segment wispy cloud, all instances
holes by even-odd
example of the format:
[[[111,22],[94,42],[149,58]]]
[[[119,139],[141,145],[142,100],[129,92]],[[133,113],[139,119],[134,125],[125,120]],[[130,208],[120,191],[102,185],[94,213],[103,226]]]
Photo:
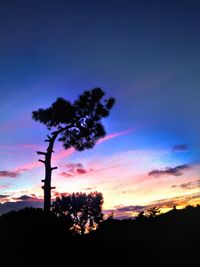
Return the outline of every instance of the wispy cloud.
[[[186,195],[182,195],[180,196],[163,199],[159,199],[151,202],[145,205],[119,205],[114,207],[114,209],[105,211],[105,214],[108,214],[112,212],[114,213],[114,217],[117,218],[121,219],[136,216],[139,212],[144,211],[146,212],[148,209],[155,206],[161,209],[161,210],[164,209],[165,211],[173,208],[174,206],[182,208],[188,204],[189,203],[193,204],[193,201],[196,202],[196,200],[200,200],[200,193],[191,193],[193,194]]]
[[[177,188],[188,189],[192,189],[199,188],[200,186],[200,179],[199,179],[192,181],[183,183],[176,185],[172,185],[172,188]]]
[[[199,192],[195,193],[197,192],[194,193],[185,195],[177,196],[170,198],[162,199],[153,201],[152,204],[154,206],[156,206],[162,208],[172,208],[174,206],[183,206],[187,204],[188,202],[192,202],[193,200],[200,199],[200,194]]]
[[[18,172],[6,171],[5,169],[4,171],[0,171],[0,177],[4,177],[15,178],[20,175],[19,174]]]
[[[135,129],[129,129],[125,131],[113,133],[114,134],[110,134],[104,137],[97,141],[99,142],[96,143],[101,143],[117,137],[123,136],[128,134],[132,132],[138,128],[133,128]]]
[[[3,184],[5,185],[0,185],[0,189],[5,189],[9,188],[9,184]]]
[[[65,166],[66,167],[71,171],[74,171],[72,170],[83,168],[83,167],[82,163],[69,163],[65,164]]]
[[[145,207],[147,206],[142,206],[138,205],[134,206],[134,205],[125,206],[121,205],[122,206],[116,206],[115,208],[117,212],[124,212],[122,213],[127,212],[139,212],[147,208]]]
[[[71,148],[66,150],[64,149],[54,155],[53,155],[52,159],[53,161],[57,161],[64,158],[68,157],[74,153],[76,152],[74,148]],[[128,134],[133,131],[137,129],[139,127],[135,127],[137,128],[126,130],[127,131],[118,132],[111,134],[107,135],[106,137],[102,138],[97,142],[98,144],[109,140],[114,138]],[[37,168],[42,166],[40,162],[36,161],[28,163],[24,164],[23,164],[17,167],[16,169],[25,169],[29,170]]]
[[[10,171],[4,170],[0,171],[0,177],[17,178],[15,177],[17,177],[23,172],[29,170],[25,168],[18,168],[20,169],[16,169],[12,171]]]
[[[148,173],[149,176],[159,177],[165,175],[170,175],[179,176],[183,174],[183,171],[187,170],[191,167],[185,164],[184,165],[180,165],[175,167],[168,167],[163,170],[156,170],[158,169],[153,170]]]

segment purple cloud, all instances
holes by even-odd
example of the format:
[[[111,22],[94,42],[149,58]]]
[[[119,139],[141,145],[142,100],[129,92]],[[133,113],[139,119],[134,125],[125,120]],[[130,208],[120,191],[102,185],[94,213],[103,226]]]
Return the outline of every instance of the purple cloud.
[[[128,206],[120,206],[122,207],[116,206],[115,209],[116,207],[116,211],[121,212],[140,212],[140,211],[145,209],[146,207],[147,206],[142,206],[138,205],[134,206],[135,205],[130,205]]]
[[[5,171],[0,171],[0,177],[4,177],[15,178],[18,176],[19,176],[19,172],[15,172],[9,171],[3,170]]]
[[[79,174],[83,174],[87,172],[85,169],[77,169],[77,173]]]
[[[82,164],[80,163],[69,163],[64,165],[66,166],[64,167],[67,167],[67,171],[61,172],[60,175],[66,177],[72,177],[78,175],[87,173],[87,170],[84,169]]]
[[[132,217],[133,217],[138,213],[142,211],[146,211],[145,212],[150,208],[154,207],[163,208],[168,208],[172,209],[175,206],[186,206],[188,202],[188,201],[195,200],[200,198],[200,193],[198,192],[199,193],[195,193],[188,195],[183,195],[181,196],[164,199],[157,200],[152,202],[147,205],[142,206],[138,205],[133,205],[125,206],[121,205],[115,206],[115,209],[109,210],[105,210],[104,213],[108,215],[112,213],[113,213],[115,218],[120,219],[126,219]]]
[[[172,185],[172,188],[176,188],[178,187],[184,189],[192,189],[199,188],[200,186],[200,179],[193,181],[180,184],[176,185]]]
[[[168,167],[163,170],[153,170],[147,174],[150,176],[159,177],[165,175],[170,175],[179,176],[183,174],[183,171],[187,170],[191,167],[185,164],[184,165],[180,165],[175,167]]]
[[[65,164],[65,168],[66,167],[69,169],[73,169],[71,170],[79,168],[83,168],[83,167],[82,163],[69,163]]]
[[[8,171],[6,170],[0,171],[0,177],[7,177],[14,178],[18,177],[21,173],[22,172],[26,171],[28,170],[24,168],[20,168],[14,171]]]
[[[0,185],[0,189],[4,189],[9,188],[9,185],[11,184],[6,183],[8,184]]]

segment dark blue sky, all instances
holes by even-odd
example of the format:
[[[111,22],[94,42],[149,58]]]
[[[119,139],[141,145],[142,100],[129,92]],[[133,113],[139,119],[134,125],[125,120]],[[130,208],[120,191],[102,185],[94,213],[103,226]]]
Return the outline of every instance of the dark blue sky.
[[[31,111],[42,107],[47,107],[59,96],[73,100],[84,90],[99,86],[105,90],[107,95],[115,97],[117,101],[111,115],[105,122],[108,134],[125,131],[132,128],[139,127],[138,131],[104,144],[96,151],[101,154],[120,153],[129,149],[171,149],[173,145],[186,144],[190,150],[176,158],[177,164],[198,162],[200,158],[200,122],[199,118],[200,110],[200,26],[200,2],[192,0],[145,1],[109,0],[77,1],[79,0],[53,1],[35,0],[23,1],[1,0],[0,5],[0,96],[1,100],[0,113],[1,136],[0,145],[5,146],[23,144],[42,144],[47,129],[31,120]],[[1,161],[0,169],[9,168],[8,157],[7,161]],[[174,160],[174,156],[167,160],[168,164]],[[0,156],[5,155],[2,150]]]

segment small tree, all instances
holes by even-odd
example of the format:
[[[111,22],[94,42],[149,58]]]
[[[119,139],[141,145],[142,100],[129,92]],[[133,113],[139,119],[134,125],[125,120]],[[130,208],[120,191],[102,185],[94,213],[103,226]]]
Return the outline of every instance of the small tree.
[[[55,202],[52,203],[52,212],[56,214],[59,217],[67,216],[69,222],[70,219],[72,221],[72,225],[71,229],[76,232],[83,234],[87,231],[91,231],[98,226],[99,222],[101,222],[103,218],[102,208],[103,202],[103,197],[101,193],[95,192],[90,194],[82,193],[75,193],[65,196],[57,197]]]
[[[59,135],[58,140],[62,142],[65,149],[72,147],[79,151],[87,149],[93,148],[99,138],[104,137],[106,133],[101,121],[103,117],[107,117],[115,101],[114,98],[104,99],[104,92],[100,88],[96,88],[90,91],[86,91],[80,96],[78,100],[72,103],[62,98],[58,98],[48,109],[41,109],[32,112],[33,119],[42,123],[47,126],[49,130],[55,129],[50,135],[47,135],[47,139],[45,141],[49,143],[46,152],[37,151],[37,154],[45,156],[45,160],[38,160],[45,164],[45,179],[41,181],[45,183],[42,187],[44,190],[44,210],[49,213],[51,205],[51,190],[56,187],[51,187],[51,178],[52,170],[57,169],[57,167],[51,167],[51,158],[55,141]]]
[[[141,221],[145,220],[146,216],[145,217],[144,211],[140,211],[139,213],[138,211],[138,214],[135,218],[136,220]]]
[[[147,208],[148,216],[151,218],[156,216],[160,213],[160,209],[157,207],[152,207],[148,209]]]

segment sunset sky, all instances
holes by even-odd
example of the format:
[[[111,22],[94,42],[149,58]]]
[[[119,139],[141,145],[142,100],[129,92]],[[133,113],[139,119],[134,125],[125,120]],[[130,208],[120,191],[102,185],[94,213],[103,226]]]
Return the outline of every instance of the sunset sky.
[[[53,162],[59,168],[53,172],[52,185],[57,187],[52,193],[52,198],[61,193],[101,191],[104,197],[104,210],[108,213],[114,210],[117,217],[132,216],[136,212],[152,206],[158,206],[165,209],[174,205],[181,206],[200,203],[200,56],[200,2],[196,0],[170,0],[166,1],[124,0],[66,0],[49,1],[41,0],[1,0],[0,5],[0,134],[0,213],[27,205],[41,206],[43,194],[41,181],[44,177],[44,166],[38,160],[37,150],[43,151],[47,148],[44,140],[48,132],[45,126],[32,120],[31,113],[39,108],[47,108],[60,96],[73,102],[85,90],[100,86],[106,93],[106,97],[113,97],[117,100],[110,116],[103,121],[108,135],[99,141],[93,149],[77,153],[72,149],[65,151],[57,141]]]

